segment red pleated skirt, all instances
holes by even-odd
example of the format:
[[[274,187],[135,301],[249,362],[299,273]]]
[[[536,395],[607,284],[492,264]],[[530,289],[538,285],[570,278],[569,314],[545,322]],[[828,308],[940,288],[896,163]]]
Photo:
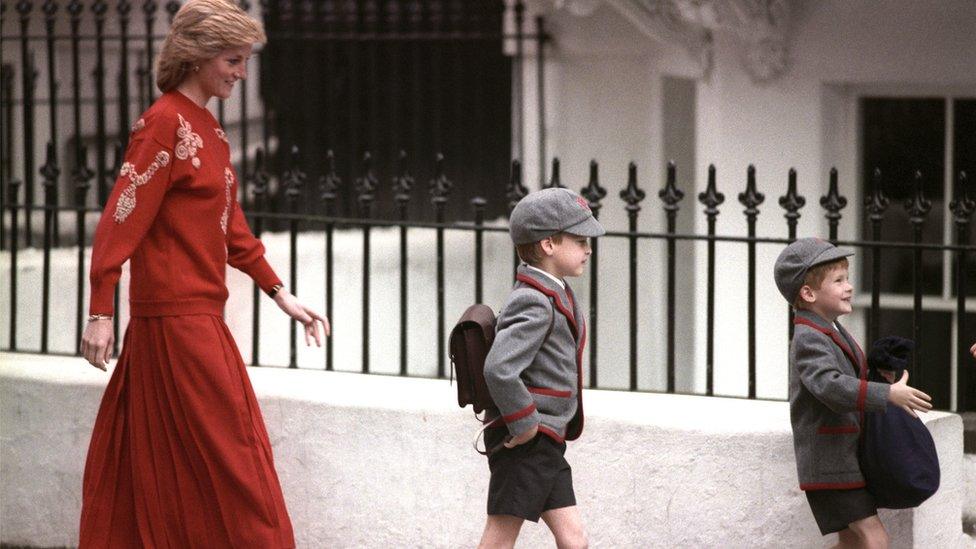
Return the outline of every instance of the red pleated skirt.
[[[102,400],[93,431],[84,474],[80,537],[80,548],[154,548],[227,547],[294,548],[293,532],[274,466],[270,441],[244,365],[229,331],[220,317],[203,315],[159,317],[133,317],[128,325],[121,353]]]

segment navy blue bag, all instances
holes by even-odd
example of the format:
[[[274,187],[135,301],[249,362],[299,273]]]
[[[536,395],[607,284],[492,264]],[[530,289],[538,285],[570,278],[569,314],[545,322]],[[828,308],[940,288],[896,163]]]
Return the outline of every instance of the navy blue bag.
[[[898,509],[916,507],[937,492],[940,482],[940,468],[936,448],[930,433],[920,419],[913,417],[901,408],[889,403],[886,412],[866,412],[862,424],[860,463],[867,485],[867,489],[874,497],[879,508]],[[914,343],[910,340],[889,336],[875,343],[868,358],[869,368],[869,380],[887,382],[878,369],[894,372],[894,380],[899,379],[907,366]]]

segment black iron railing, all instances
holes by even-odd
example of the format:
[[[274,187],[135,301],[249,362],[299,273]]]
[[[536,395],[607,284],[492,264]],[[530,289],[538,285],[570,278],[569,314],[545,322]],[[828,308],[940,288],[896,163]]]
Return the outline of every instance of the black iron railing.
[[[133,109],[145,109],[153,99],[152,59],[161,35],[159,3],[105,2],[22,2],[0,2],[3,51],[12,43],[19,47],[19,58],[3,65],[0,108],[3,118],[0,149],[2,245],[9,259],[8,350],[49,353],[52,250],[69,244],[59,241],[59,219],[73,217],[77,270],[74,323],[75,349],[83,328],[89,219],[101,211],[120,164]],[[399,375],[413,375],[408,364],[409,228],[435,231],[436,330],[428,343],[437,348],[436,376],[447,374],[445,339],[449,321],[445,292],[454,281],[445,277],[446,231],[465,231],[473,234],[473,301],[483,301],[485,290],[485,234],[506,232],[506,228],[487,224],[488,210],[509,211],[528,191],[519,160],[512,161],[507,184],[497,197],[484,196],[490,189],[475,188],[473,197],[461,199],[455,182],[468,179],[460,167],[451,172],[445,157],[411,158],[400,150],[392,167],[378,170],[372,153],[339,159],[330,150],[314,167],[291,142],[273,145],[267,108],[249,109],[245,87],[237,101],[241,137],[235,144],[248,218],[257,236],[274,227],[289,234],[290,289],[299,296],[304,288],[298,261],[298,242],[306,231],[324,231],[325,311],[332,318],[336,296],[334,236],[339,232],[362,232],[362,372],[372,372],[369,349],[378,329],[371,324],[369,312],[375,305],[371,286],[372,230],[382,227],[398,228],[399,280]],[[671,165],[658,196],[667,226],[663,233],[637,230],[648,193],[638,182],[637,165],[629,165],[627,184],[617,197],[610,197],[600,181],[597,161],[591,161],[589,181],[580,191],[597,216],[608,207],[625,210],[628,230],[609,232],[606,238],[626,243],[627,293],[600,295],[600,276],[610,268],[600,264],[603,245],[594,241],[589,277],[589,387],[601,387],[599,304],[611,303],[627,310],[627,388],[638,390],[640,367],[648,359],[639,356],[638,252],[652,242],[663,242],[666,277],[665,392],[677,392],[677,277],[679,241],[705,243],[705,395],[715,395],[716,242],[745,246],[748,261],[742,279],[747,299],[746,319],[748,386],[745,397],[757,398],[757,247],[783,245],[797,238],[797,224],[807,200],[797,194],[795,170],[786,174],[786,193],[778,199],[786,220],[784,238],[759,238],[756,229],[765,197],[757,189],[755,168],[749,167],[737,196],[747,226],[746,236],[716,235],[716,221],[726,197],[718,191],[716,168],[709,166],[707,186],[697,197],[707,224],[707,234],[678,233],[676,219],[690,209]],[[976,409],[976,370],[967,366],[973,328],[966,326],[967,269],[976,251],[970,240],[975,202],[965,173],[958,173],[952,201],[947,203],[955,228],[955,243],[923,243],[922,230],[931,209],[918,173],[913,196],[902,205],[914,230],[912,242],[884,241],[881,226],[890,205],[884,189],[903,182],[885,181],[877,170],[862,209],[871,226],[870,240],[838,241],[838,232],[848,200],[838,190],[838,173],[833,169],[820,204],[833,241],[870,252],[871,304],[868,314],[868,340],[876,339],[883,314],[880,277],[885,253],[909,249],[913,254],[912,329],[920,354],[930,345],[922,336],[924,254],[953,254],[956,336],[952,345],[958,361],[956,407],[960,410]],[[542,20],[536,20],[537,35],[524,34],[522,3],[517,3],[512,111],[522,113],[524,41],[536,41],[540,59],[545,45]],[[42,249],[42,285],[38,299],[33,288],[18,287],[19,254],[24,246]],[[22,302],[40,300],[40,347],[24,350],[17,337],[23,327]],[[70,97],[59,97],[58,43],[70,44]],[[251,361],[260,364],[260,292],[253,288]],[[538,186],[563,186],[558,158],[550,166],[540,162]],[[93,80],[87,83],[79,58],[84,48],[94,48]],[[259,118],[264,136],[262,147],[252,151],[248,125]],[[37,109],[46,109],[48,140],[35,140]],[[513,127],[514,152],[525,154],[524,124],[518,121]],[[432,221],[411,218],[411,205],[424,201],[433,213]],[[293,323],[288,337],[290,367],[298,367],[296,329]],[[335,369],[334,343],[328,341],[322,368]],[[35,97],[40,70],[46,70],[47,98]],[[67,130],[58,126],[63,106],[69,105],[73,127]],[[92,108],[96,126],[90,135],[81,128],[87,110]],[[538,77],[540,121],[545,119],[544,77]],[[539,157],[546,156],[544,123],[538,127]],[[323,31],[318,39],[359,40],[361,35],[331,35]],[[42,142],[46,156],[39,169],[35,164],[36,149]],[[171,18],[180,4],[168,1],[161,10]],[[43,229],[38,243],[33,216],[43,216]],[[457,221],[446,221],[448,209],[467,213]],[[44,68],[38,64],[35,48],[46,51]],[[924,368],[912,381],[926,388]],[[68,154],[61,155],[64,136],[70,136]],[[38,181],[43,189],[43,203],[36,202]],[[116,104],[115,124],[106,109]],[[81,89],[89,85],[95,92],[87,98]],[[21,153],[17,167],[13,163],[15,146]],[[23,132],[12,133],[16,117]],[[223,125],[225,114],[221,103],[218,116]],[[426,168],[427,178],[410,165]],[[260,3],[266,11],[279,3]],[[83,29],[85,21],[93,24],[91,32]],[[60,189],[72,191],[66,201]],[[512,252],[513,272],[518,261]]]

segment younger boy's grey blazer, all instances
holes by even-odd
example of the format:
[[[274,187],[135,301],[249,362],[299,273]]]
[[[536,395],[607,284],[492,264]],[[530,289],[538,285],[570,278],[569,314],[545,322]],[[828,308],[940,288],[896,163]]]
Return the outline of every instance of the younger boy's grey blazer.
[[[497,320],[495,339],[485,361],[484,373],[489,391],[511,435],[515,436],[537,424],[540,432],[559,442],[577,439],[583,430],[582,385],[582,355],[585,342],[585,324],[582,311],[568,286],[564,290],[554,280],[523,265],[519,267],[515,285]]]
[[[789,393],[790,411],[800,490],[851,489],[865,487],[865,481],[860,469],[857,455],[860,429],[864,411],[885,411],[890,388],[889,384],[866,381],[867,368],[865,355],[851,335],[838,324],[839,332],[828,321],[809,311],[799,310],[794,318],[795,330],[790,350]]]

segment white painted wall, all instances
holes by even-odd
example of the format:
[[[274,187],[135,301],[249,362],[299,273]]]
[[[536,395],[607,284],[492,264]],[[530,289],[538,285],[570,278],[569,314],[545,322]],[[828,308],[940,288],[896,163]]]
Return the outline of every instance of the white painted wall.
[[[250,374],[262,408],[299,547],[472,547],[480,537],[488,479],[486,463],[468,444],[477,426],[469,411],[456,408],[454,390],[445,381],[251,367]],[[573,466],[575,491],[593,547],[819,547],[831,541],[822,539],[796,482],[787,404],[776,402],[585,390],[587,425],[581,440],[569,444],[567,458]],[[76,359],[45,356],[0,354],[0,536],[4,543],[58,546],[76,544],[82,471],[91,428],[107,375]],[[936,442],[942,467],[941,491],[915,511],[881,512],[895,547],[969,548],[973,541],[962,533],[962,421],[957,415],[932,412],[924,418]],[[552,547],[551,539],[543,526],[526,525],[519,547]]]

